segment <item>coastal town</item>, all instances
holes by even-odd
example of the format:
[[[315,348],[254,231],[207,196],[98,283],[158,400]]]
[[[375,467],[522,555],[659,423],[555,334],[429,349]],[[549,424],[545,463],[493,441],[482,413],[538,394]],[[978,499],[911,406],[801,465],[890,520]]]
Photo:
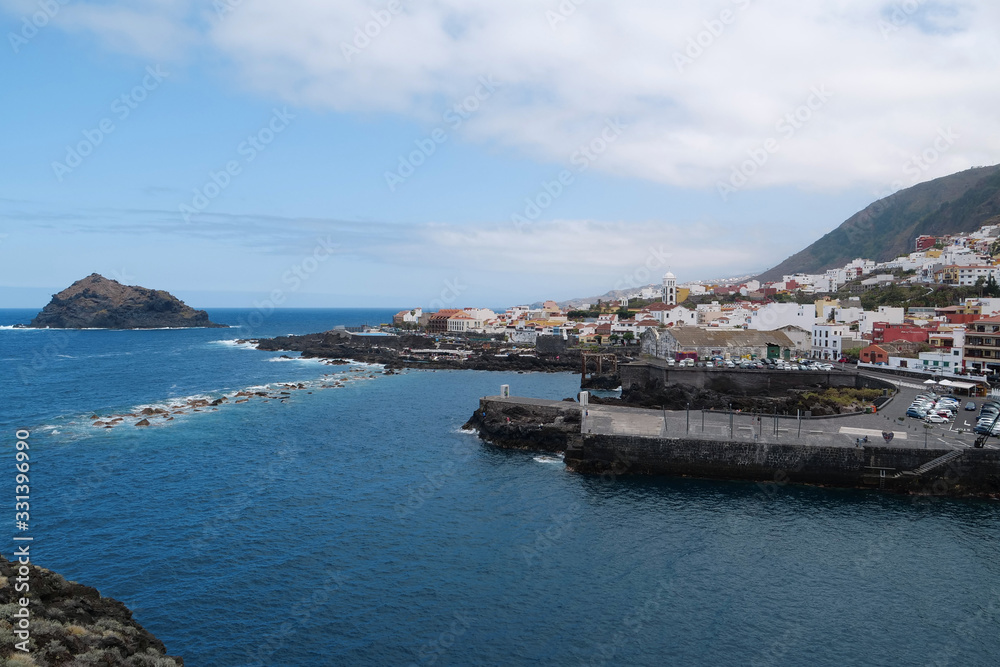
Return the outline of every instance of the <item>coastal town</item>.
[[[436,336],[469,334],[501,337],[506,343],[529,347],[561,340],[563,345],[627,351],[676,363],[743,365],[766,360],[848,362],[940,376],[994,377],[1000,367],[1000,225],[988,225],[968,234],[917,237],[914,252],[881,263],[861,258],[823,273],[786,275],[779,281],[763,283],[755,279],[728,283],[681,282],[669,271],[659,285],[643,287],[621,297],[593,303],[556,303],[516,306],[499,313],[486,308],[444,308],[431,312],[416,308],[397,313],[391,326],[382,326],[383,331],[414,331]],[[896,303],[890,299],[895,291],[900,292]],[[877,305],[880,299],[892,305]]]

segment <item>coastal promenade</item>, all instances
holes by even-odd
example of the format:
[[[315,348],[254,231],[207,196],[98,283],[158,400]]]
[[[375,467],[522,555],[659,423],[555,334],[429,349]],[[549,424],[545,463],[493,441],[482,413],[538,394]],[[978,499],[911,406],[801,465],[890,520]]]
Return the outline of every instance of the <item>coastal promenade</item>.
[[[799,419],[794,415],[756,414],[736,411],[660,410],[590,404],[581,415],[581,433],[658,438],[685,438],[727,442],[758,442],[776,444],[797,444],[826,447],[856,447],[858,439],[868,438],[868,443],[897,448],[962,449],[972,448],[977,436],[972,431],[978,411],[960,412],[952,424],[925,425],[922,421],[905,416],[906,409],[916,395],[927,389],[903,378],[880,375],[879,378],[896,384],[899,393],[876,414],[853,414]],[[523,397],[491,396],[489,400],[519,403],[524,405],[562,407],[580,404]],[[990,439],[985,448],[1000,449],[1000,439]],[[886,444],[882,434],[891,431],[894,437]]]
[[[907,493],[994,497],[1000,493],[1000,443],[993,439],[983,448],[974,448],[975,435],[970,431],[976,412],[962,412],[953,424],[930,425],[904,416],[906,408],[921,388],[906,385],[876,414],[837,415],[811,418],[730,411],[657,410],[507,396],[484,397],[466,427],[477,429],[481,438],[501,448],[564,452],[567,468],[581,473],[668,475],[765,482],[801,483],[850,488],[870,488]]]

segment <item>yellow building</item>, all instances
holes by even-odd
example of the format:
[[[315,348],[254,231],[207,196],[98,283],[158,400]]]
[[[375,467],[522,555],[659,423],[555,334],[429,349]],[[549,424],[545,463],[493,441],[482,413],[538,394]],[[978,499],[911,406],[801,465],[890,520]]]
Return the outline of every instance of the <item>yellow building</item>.
[[[840,307],[840,299],[831,299],[828,297],[823,298],[815,301],[815,317],[822,318],[824,313],[824,309],[831,306],[838,308]]]

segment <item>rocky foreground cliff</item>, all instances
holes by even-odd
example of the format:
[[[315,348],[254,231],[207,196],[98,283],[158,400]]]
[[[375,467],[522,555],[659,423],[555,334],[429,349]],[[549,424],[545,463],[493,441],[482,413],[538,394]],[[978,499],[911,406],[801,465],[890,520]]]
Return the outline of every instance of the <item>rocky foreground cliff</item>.
[[[165,645],[135,621],[130,610],[121,601],[101,596],[96,589],[66,580],[62,576],[30,563],[27,578],[30,585],[28,653],[16,649],[15,644],[22,641],[14,632],[20,607],[18,601],[24,594],[14,591],[20,565],[0,557],[0,649],[5,665],[70,666],[122,665],[128,667],[170,667],[183,666],[183,659],[166,655]]]
[[[127,286],[94,273],[53,296],[51,301],[28,325],[34,328],[82,329],[87,328],[132,329],[207,327],[222,327],[226,326],[211,322],[205,310],[195,310],[166,291],[149,289],[137,286]]]

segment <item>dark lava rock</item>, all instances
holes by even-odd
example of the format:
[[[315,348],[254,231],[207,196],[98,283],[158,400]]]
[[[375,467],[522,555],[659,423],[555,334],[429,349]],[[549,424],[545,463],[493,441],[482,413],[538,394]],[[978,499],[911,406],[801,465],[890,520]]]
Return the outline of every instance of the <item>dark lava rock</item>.
[[[183,658],[167,656],[165,645],[133,619],[131,611],[120,601],[102,596],[96,589],[66,580],[61,576],[32,564],[28,565],[30,637],[27,654],[14,648],[14,642],[21,641],[13,633],[14,615],[20,609],[19,600],[25,593],[15,591],[14,584],[19,576],[19,564],[0,557],[0,634],[5,637],[2,648],[5,664],[66,666],[71,665],[123,665],[127,667],[155,666],[159,667],[184,666]],[[23,661],[26,654],[34,661]]]
[[[142,419],[142,420],[136,423],[135,426],[142,427],[149,426],[150,422],[146,419]]]
[[[840,414],[853,414],[859,410],[858,405],[841,407],[833,406],[824,401],[820,393],[824,388],[820,386],[786,390],[770,395],[755,393],[750,395],[724,393],[681,384],[669,384],[665,386],[652,382],[642,386],[633,386],[623,391],[620,398],[590,396],[590,402],[596,404],[653,409],[664,408],[668,410],[700,409],[725,411],[729,410],[767,414],[771,413],[793,415],[800,411],[811,411],[813,416]]]
[[[31,321],[30,326],[37,328],[68,328],[73,329],[90,328],[125,329],[210,327],[226,327],[209,321],[206,311],[193,309],[166,291],[124,285],[95,273],[74,283],[66,289],[53,296],[49,304]]]
[[[468,341],[466,347],[473,353],[463,360],[452,359],[443,353],[435,359],[432,355],[414,355],[413,350],[437,349],[443,351],[463,347],[455,343],[438,342],[438,337],[433,335],[407,334],[395,336],[373,336],[353,335],[343,330],[335,329],[327,332],[279,337],[252,341],[258,350],[300,352],[303,358],[320,358],[331,364],[343,364],[345,359],[381,364],[394,370],[402,368],[427,369],[462,369],[486,371],[551,372],[580,372],[580,351],[568,350],[557,355],[536,353],[519,354],[515,351],[496,353],[502,345],[499,340],[492,340],[488,346],[480,342]],[[614,387],[621,383],[615,380]]]
[[[580,433],[581,410],[579,405],[570,399],[559,416],[553,418],[548,414],[543,414],[529,407],[517,404],[492,403],[484,410],[482,405],[463,426],[463,430],[477,430],[480,439],[500,448],[560,453],[565,452],[571,439]]]

